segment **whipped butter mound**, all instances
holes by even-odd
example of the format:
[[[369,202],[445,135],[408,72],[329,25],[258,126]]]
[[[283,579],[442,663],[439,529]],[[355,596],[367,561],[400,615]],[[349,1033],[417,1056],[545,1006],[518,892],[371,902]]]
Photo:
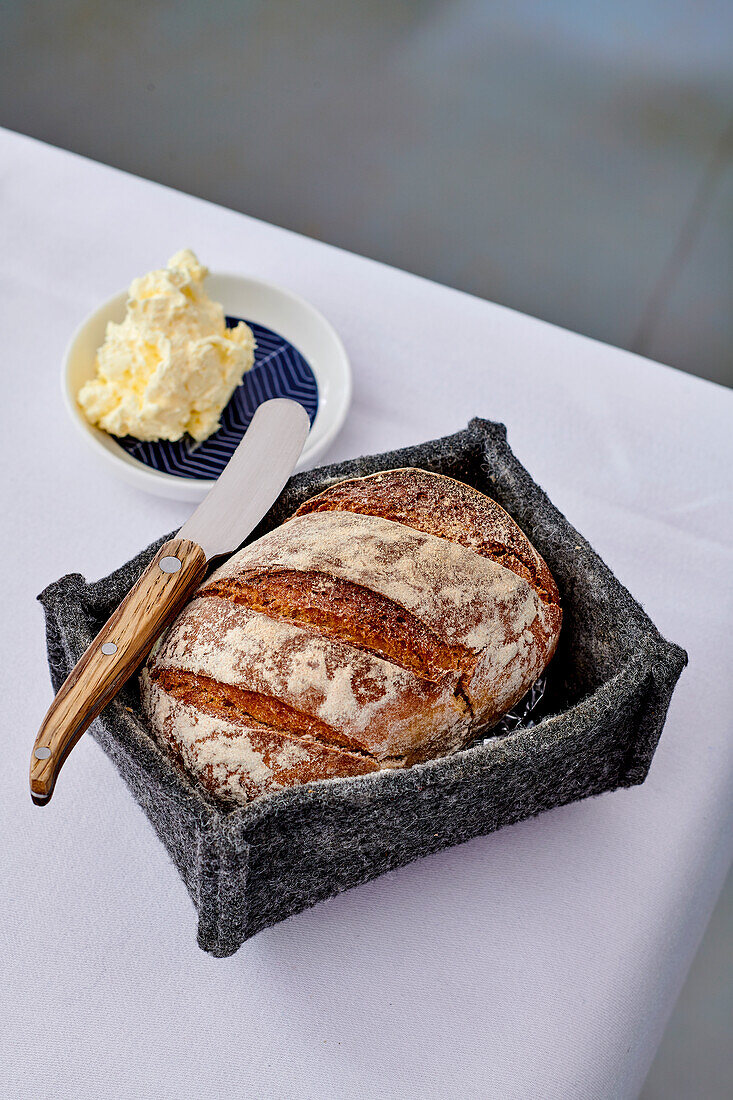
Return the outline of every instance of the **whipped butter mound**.
[[[125,318],[120,324],[110,322],[96,358],[96,377],[82,386],[77,399],[88,421],[115,436],[129,435],[143,441],[178,440],[187,433],[197,441],[203,441],[220,428],[220,415],[243,376],[253,366],[255,343],[251,329],[242,321],[234,329],[226,329],[223,307],[208,297],[202,283],[209,272],[189,249],[175,253],[165,269],[154,271],[131,282]]]

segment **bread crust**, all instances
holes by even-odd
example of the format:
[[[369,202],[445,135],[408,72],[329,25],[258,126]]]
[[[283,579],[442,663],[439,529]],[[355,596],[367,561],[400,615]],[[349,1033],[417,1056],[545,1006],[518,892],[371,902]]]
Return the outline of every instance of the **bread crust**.
[[[559,605],[559,594],[554,580],[545,562],[509,514],[494,500],[468,485],[443,475],[412,468],[399,468],[341,482],[305,502],[295,514],[302,515],[325,510],[353,511],[358,514],[380,516],[460,544],[503,565],[528,581],[548,603]]]
[[[141,676],[143,703],[154,733],[204,786],[219,797],[241,802],[293,784],[412,764],[459,749],[483,726],[490,726],[526,692],[553,655],[561,623],[559,596],[548,567],[512,519],[493,501],[467,485],[421,470],[394,470],[339,483],[304,504],[290,520],[233,556],[207,582],[165,635]]]

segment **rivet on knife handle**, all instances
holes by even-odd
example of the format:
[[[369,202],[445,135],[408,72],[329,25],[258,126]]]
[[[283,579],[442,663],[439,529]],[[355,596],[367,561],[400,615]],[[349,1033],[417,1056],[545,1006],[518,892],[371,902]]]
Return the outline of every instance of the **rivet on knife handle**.
[[[166,542],[72,670],[57,694],[40,728],[31,757],[30,772],[31,797],[36,804],[49,802],[61,766],[73,746],[92,721],[116,694],[145,658],[159,635],[170,623],[203,578],[207,564],[205,552],[196,542],[176,537]]]

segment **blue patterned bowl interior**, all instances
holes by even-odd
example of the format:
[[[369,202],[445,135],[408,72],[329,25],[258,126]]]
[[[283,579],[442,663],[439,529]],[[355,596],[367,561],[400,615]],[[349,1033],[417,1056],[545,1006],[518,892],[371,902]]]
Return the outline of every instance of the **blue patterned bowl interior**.
[[[269,329],[252,321],[247,321],[256,339],[255,363],[232,396],[221,417],[221,429],[199,445],[188,436],[177,442],[160,441],[142,442],[130,436],[116,439],[120,446],[136,460],[157,471],[182,477],[205,480],[218,478],[242,437],[258,405],[271,398],[284,397],[296,400],[306,409],[312,426],[318,407],[318,390],[315,377],[308,363],[299,351],[283,337]],[[234,327],[241,319],[227,316],[227,327]]]

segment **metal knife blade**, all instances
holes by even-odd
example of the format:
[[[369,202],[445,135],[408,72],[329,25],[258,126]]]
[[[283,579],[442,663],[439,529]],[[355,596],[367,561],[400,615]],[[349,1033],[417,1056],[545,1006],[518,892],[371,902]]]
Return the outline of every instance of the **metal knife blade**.
[[[257,409],[244,436],[211,491],[179,531],[179,537],[191,540],[202,547],[208,559],[233,551],[250,533],[275,501],[290,476],[300,454],[309,430],[309,416],[301,405],[291,399],[277,398],[261,404]]]

